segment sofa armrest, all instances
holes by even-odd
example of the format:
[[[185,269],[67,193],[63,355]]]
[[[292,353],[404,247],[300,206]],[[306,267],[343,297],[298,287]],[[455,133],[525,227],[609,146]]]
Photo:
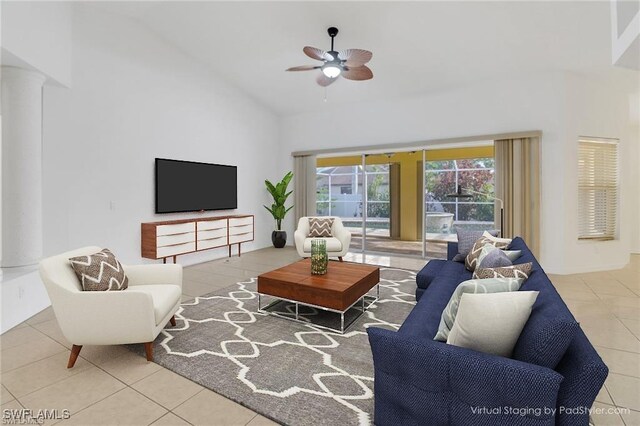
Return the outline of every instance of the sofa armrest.
[[[373,355],[375,374],[375,425],[405,424],[437,424],[460,425],[488,424],[497,425],[553,425],[555,421],[556,398],[563,377],[551,369],[425,339],[418,341],[396,332],[371,327],[367,330]]]
[[[183,273],[183,269],[182,265],[176,264],[149,264],[145,265],[123,265],[126,274],[129,279],[129,285],[133,286],[146,285],[169,284],[178,286],[182,289]]]

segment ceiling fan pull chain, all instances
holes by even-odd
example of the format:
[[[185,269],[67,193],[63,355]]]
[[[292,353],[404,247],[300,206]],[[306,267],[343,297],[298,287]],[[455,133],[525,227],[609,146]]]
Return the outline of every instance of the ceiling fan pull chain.
[[[328,90],[328,89],[325,85],[324,90],[324,97],[323,101],[326,103],[328,100],[327,94]]]

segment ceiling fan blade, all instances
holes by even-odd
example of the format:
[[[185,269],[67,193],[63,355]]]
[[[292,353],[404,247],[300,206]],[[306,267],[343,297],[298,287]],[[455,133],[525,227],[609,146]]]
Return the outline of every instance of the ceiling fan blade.
[[[308,65],[304,65],[302,66],[298,66],[289,68],[285,71],[304,71],[318,69],[322,67],[318,66]]]
[[[360,49],[347,49],[339,52],[338,57],[342,60],[346,60],[345,65],[349,67],[358,67],[363,65],[369,62],[372,58],[372,52],[366,50]]]
[[[313,59],[324,61],[327,60],[333,60],[332,56],[330,55],[325,51],[321,49],[316,48],[314,47],[306,46],[303,48],[303,52],[309,57]]]
[[[368,80],[373,78],[373,74],[370,68],[364,65],[362,66],[349,68],[342,71],[341,75],[345,78],[351,80],[357,80],[359,81],[364,80]]]
[[[326,87],[334,82],[338,79],[338,77],[334,78],[330,78],[325,75],[324,73],[320,72],[317,77],[316,80],[319,86]]]

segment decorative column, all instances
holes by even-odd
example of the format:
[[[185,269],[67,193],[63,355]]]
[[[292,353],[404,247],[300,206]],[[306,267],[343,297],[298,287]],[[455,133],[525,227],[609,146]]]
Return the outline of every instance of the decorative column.
[[[42,256],[43,244],[42,197],[42,90],[46,77],[38,72],[12,67],[2,67],[1,82],[2,146],[2,183],[1,206],[2,210],[1,249],[1,267],[18,267],[36,264]]]

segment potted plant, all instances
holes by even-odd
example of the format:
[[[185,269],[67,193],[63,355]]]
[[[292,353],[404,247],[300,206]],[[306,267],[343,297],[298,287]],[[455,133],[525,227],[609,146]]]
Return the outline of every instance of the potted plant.
[[[287,237],[286,232],[281,230],[282,221],[287,213],[293,206],[285,208],[285,203],[287,199],[293,191],[287,192],[287,188],[294,174],[290,171],[283,178],[280,182],[274,185],[268,180],[265,180],[266,188],[273,198],[273,203],[271,208],[264,206],[272,215],[276,222],[276,229],[272,233],[272,242],[275,248],[281,248],[285,246]]]

